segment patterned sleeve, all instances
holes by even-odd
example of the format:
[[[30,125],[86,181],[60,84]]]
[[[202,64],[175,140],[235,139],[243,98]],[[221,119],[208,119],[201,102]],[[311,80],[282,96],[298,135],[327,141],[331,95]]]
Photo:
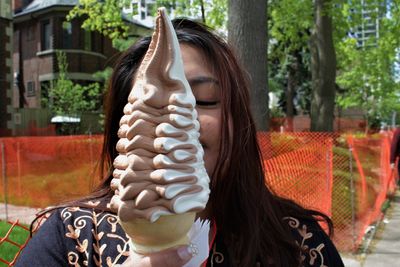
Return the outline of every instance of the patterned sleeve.
[[[66,247],[63,241],[64,226],[60,218],[59,212],[54,212],[43,224],[38,231],[28,243],[26,247],[22,251],[16,262],[15,267],[21,267],[30,266],[34,267],[59,266],[67,266],[67,259],[65,256]]]
[[[302,266],[307,267],[340,267],[344,266],[341,258],[336,248],[330,239],[322,229],[317,222],[313,221],[301,221],[298,219],[291,217],[284,218],[289,225],[296,239],[296,241],[301,248],[301,252]]]
[[[117,217],[111,213],[98,211],[91,209],[75,207],[68,207],[57,210],[41,227],[38,232],[29,242],[27,246],[22,252],[16,264],[17,267],[34,266],[73,266],[77,267],[86,266],[113,266],[124,262],[129,254],[129,239],[118,222]]]

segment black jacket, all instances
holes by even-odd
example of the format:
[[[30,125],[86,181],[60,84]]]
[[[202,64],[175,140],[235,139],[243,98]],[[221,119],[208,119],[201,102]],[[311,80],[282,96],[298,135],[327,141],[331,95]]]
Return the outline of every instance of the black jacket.
[[[56,210],[40,228],[22,252],[15,266],[20,267],[32,266],[48,267],[63,266],[110,266],[123,263],[129,255],[129,239],[118,222],[116,215],[105,212],[98,212],[94,210],[74,207],[70,207]],[[302,255],[303,261],[303,266],[328,266],[337,267],[344,266],[336,249],[325,233],[316,222],[306,223],[290,217],[284,220],[290,225],[295,238],[304,251]],[[210,250],[207,266],[221,267],[226,266],[232,266],[226,248],[218,233]]]

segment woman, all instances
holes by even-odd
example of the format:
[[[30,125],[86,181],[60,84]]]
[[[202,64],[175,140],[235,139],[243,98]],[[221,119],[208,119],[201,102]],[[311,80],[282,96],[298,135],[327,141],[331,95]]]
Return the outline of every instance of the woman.
[[[232,51],[225,42],[213,34],[205,27],[189,20],[181,19],[173,21],[181,47],[185,73],[195,96],[200,125],[200,141],[204,147],[206,168],[211,180],[211,195],[205,211],[198,215],[212,220],[210,255],[206,266],[343,266],[341,259],[332,243],[318,224],[317,220],[325,221],[331,231],[332,225],[328,217],[315,211],[304,209],[293,202],[276,196],[265,186],[264,173],[253,120],[251,116],[247,78]],[[123,110],[133,83],[133,77],[150,43],[150,38],[144,38],[131,47],[120,59],[114,71],[109,87],[107,102],[106,120],[101,170],[108,170],[99,189],[85,199],[68,204],[65,208],[58,208],[33,238],[23,252],[16,266],[56,266],[60,265],[87,266],[109,266],[122,263],[126,266],[180,266],[189,261],[192,255],[189,248],[185,246],[170,249],[146,256],[134,255],[129,256],[128,239],[116,218],[106,207],[113,194],[110,188],[112,177],[112,161],[118,155],[116,148],[119,120],[123,114]]]

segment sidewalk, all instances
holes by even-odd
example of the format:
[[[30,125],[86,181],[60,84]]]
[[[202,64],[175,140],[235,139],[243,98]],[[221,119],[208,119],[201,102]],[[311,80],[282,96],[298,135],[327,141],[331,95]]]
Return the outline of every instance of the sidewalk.
[[[383,267],[400,266],[399,262],[400,260],[400,191],[397,190],[396,194],[391,204],[390,212],[385,216],[385,220],[389,222],[386,223],[382,232],[376,236],[369,248],[370,253],[367,254],[364,261],[361,262],[354,258],[350,258],[345,256],[342,257],[346,267]]]
[[[386,219],[390,221],[385,225],[382,235],[376,240],[376,244],[371,247],[372,254],[368,254],[364,263],[363,267],[380,267],[395,266],[399,266],[400,256],[400,191],[397,190],[396,194],[391,204],[392,209],[388,217]]]
[[[351,258],[341,255],[343,262],[345,267],[360,267],[362,266],[361,262],[353,258]]]
[[[29,225],[35,217],[35,215],[40,209],[25,207],[8,204],[7,210],[8,212],[8,221],[13,222],[17,221],[18,219],[20,223],[28,224]],[[4,203],[0,203],[0,220],[6,220],[6,208]]]

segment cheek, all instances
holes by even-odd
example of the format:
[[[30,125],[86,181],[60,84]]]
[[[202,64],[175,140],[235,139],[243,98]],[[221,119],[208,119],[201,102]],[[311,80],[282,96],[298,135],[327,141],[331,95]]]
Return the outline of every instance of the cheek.
[[[210,112],[205,113],[203,112],[199,112],[200,132],[200,142],[202,143],[204,151],[204,158],[206,169],[210,176],[214,170],[216,164],[220,149],[219,150],[220,142],[220,119],[219,112]]]
[[[199,112],[200,132],[200,140],[203,144],[204,145],[209,148],[214,148],[216,144],[217,145],[216,149],[218,149],[218,146],[220,138],[220,117],[218,112]]]

